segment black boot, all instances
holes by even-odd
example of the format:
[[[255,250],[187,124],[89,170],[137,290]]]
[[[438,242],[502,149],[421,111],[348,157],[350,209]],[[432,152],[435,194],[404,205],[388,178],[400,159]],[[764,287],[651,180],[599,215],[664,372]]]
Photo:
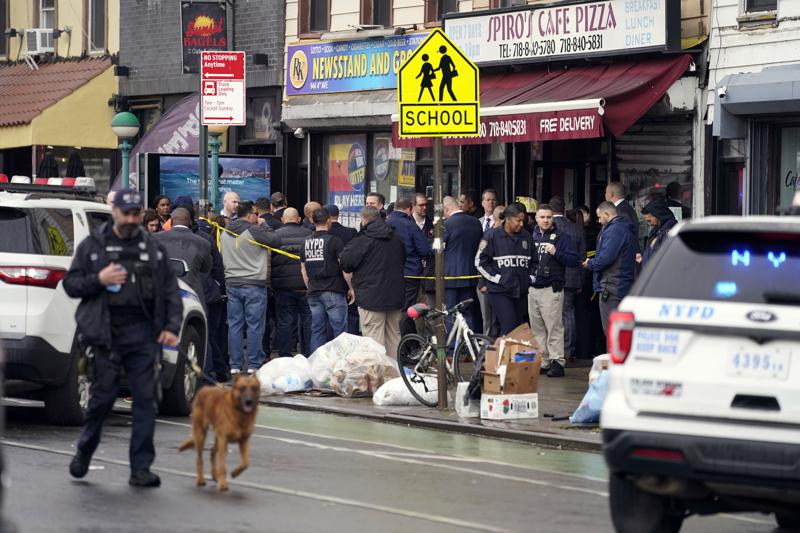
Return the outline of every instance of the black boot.
[[[129,485],[140,487],[160,487],[160,480],[159,476],[147,470],[139,470],[132,473],[129,479]]]
[[[560,364],[558,362],[552,361],[547,374],[548,377],[564,377],[565,374],[564,367]]]
[[[91,459],[91,455],[86,454],[79,450],[77,450],[69,465],[69,471],[71,476],[77,479],[83,478],[88,472]]]

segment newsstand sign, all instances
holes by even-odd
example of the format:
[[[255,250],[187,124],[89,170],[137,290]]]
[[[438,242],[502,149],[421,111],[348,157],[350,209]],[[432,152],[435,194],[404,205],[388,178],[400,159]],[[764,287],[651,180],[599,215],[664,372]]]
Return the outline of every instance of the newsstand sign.
[[[241,51],[219,52],[211,52],[203,51],[201,55],[201,124],[206,125],[245,125],[246,120],[245,111],[245,53]]]

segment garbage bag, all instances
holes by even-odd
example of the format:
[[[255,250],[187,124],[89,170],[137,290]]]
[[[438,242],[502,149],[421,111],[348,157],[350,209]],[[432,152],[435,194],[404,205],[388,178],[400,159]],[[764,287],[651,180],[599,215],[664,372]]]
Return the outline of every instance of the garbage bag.
[[[589,388],[577,409],[570,418],[570,422],[574,424],[583,423],[599,423],[602,406],[608,391],[608,371],[602,371],[599,377],[589,385]]]
[[[343,397],[369,397],[387,381],[399,377],[399,373],[396,361],[386,355],[372,350],[350,353],[336,360],[333,369],[333,377],[331,383],[331,387],[336,394]]]
[[[412,406],[421,405],[419,401],[412,395],[405,382],[401,377],[387,381],[376,390],[373,395],[373,404],[377,406]],[[427,392],[422,383],[414,383],[413,385],[417,393],[428,401],[434,402],[437,401],[437,385],[436,378],[428,376],[424,378],[428,389]]]
[[[592,366],[589,373],[589,382],[590,384],[596,380],[601,374],[605,370],[607,370],[610,364],[610,354],[606,353],[594,357]]]
[[[314,387],[325,389],[332,389],[331,383],[333,378],[333,368],[337,361],[349,354],[356,353],[372,353],[385,355],[385,348],[372,339],[346,333],[342,333],[335,339],[319,347],[309,358],[310,372]]]
[[[257,371],[256,375],[261,385],[261,392],[262,396],[282,394],[289,392],[311,389],[312,383],[309,363],[305,356],[299,354],[293,357],[282,357],[271,360],[265,364]]]

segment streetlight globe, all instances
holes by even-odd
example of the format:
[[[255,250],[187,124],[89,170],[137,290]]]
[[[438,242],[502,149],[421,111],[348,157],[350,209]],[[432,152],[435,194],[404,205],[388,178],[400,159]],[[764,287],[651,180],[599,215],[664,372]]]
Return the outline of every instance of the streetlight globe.
[[[139,131],[141,125],[135,115],[129,112],[120,112],[114,116],[111,125],[111,129],[117,137],[124,139],[129,139],[135,137]]]

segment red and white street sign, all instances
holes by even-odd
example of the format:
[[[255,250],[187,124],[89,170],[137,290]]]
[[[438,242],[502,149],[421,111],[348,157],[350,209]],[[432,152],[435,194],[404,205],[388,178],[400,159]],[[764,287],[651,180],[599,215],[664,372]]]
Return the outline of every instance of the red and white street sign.
[[[245,125],[246,121],[245,106],[246,87],[245,82],[245,53],[241,51],[202,51],[201,56],[201,83],[200,87],[201,101],[201,124],[206,125]]]

